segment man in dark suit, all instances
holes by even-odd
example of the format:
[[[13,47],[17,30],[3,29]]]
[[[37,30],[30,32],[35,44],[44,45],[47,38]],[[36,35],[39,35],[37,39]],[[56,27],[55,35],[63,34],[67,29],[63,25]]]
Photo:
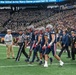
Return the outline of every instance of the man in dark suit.
[[[66,49],[68,54],[68,58],[70,58],[70,52],[68,48],[69,44],[69,38],[66,31],[64,30],[63,30],[62,43],[62,48],[59,54],[59,58],[61,56],[63,51]]]
[[[76,35],[74,31],[72,31],[71,34],[72,34],[71,41],[71,50],[72,60],[75,60],[76,48]]]

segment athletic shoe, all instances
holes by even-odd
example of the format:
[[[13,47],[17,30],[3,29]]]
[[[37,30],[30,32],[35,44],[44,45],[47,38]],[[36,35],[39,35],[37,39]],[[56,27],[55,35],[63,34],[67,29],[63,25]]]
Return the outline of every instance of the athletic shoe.
[[[29,62],[29,58],[28,58],[24,61]]]
[[[68,57],[66,58],[70,58],[72,57]]]
[[[37,58],[36,62],[39,62],[39,58]]]
[[[63,66],[64,64],[64,62],[60,62],[60,66]]]
[[[50,62],[52,65],[53,60],[54,59],[50,58]]]
[[[12,57],[12,59],[15,59],[15,57]]]
[[[40,60],[39,65],[42,65],[42,61],[41,62]]]
[[[10,57],[7,57],[7,59],[10,59]]]
[[[34,62],[34,61],[30,61],[29,64],[35,63]]]
[[[44,68],[45,66],[47,69],[48,65],[49,64],[44,64]]]
[[[15,62],[19,62],[19,60],[15,60]]]

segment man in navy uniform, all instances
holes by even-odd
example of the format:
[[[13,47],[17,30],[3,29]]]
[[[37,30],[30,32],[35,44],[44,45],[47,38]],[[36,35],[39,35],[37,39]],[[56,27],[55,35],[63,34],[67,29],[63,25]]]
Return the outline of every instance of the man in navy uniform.
[[[32,61],[30,61],[30,64],[34,62],[35,58],[40,47],[38,43],[37,45],[38,41],[39,32],[39,28],[35,28],[34,35],[35,33],[35,42],[33,46],[33,52]],[[38,62],[39,61],[39,57],[36,61]]]
[[[48,35],[47,39],[46,37],[45,40],[45,45],[44,43],[45,51],[45,60],[44,67],[48,67],[48,56],[50,52],[51,50],[53,55],[59,62],[61,67],[62,65],[63,67],[63,63],[64,64],[60,58],[56,53],[56,37],[55,33],[53,29],[53,26],[50,24],[49,23],[46,27],[46,31]]]
[[[39,31],[38,43],[40,47],[39,50],[40,56],[40,60],[39,65],[42,65],[43,51],[42,48],[45,42],[44,36],[45,30],[44,26],[43,28],[42,26]]]
[[[33,48],[34,42],[35,44],[35,38],[34,31],[34,27],[35,26],[31,25],[28,27],[29,35],[29,39],[30,43],[29,41],[30,45],[29,54],[29,58],[26,60],[24,61],[29,62],[30,58],[32,54]],[[36,54],[37,58],[38,60],[38,56]]]

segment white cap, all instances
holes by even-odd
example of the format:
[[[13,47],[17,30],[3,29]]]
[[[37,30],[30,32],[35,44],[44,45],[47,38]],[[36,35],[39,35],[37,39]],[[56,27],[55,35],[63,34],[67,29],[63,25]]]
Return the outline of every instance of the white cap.
[[[12,29],[8,29],[7,32],[10,32],[11,30]]]

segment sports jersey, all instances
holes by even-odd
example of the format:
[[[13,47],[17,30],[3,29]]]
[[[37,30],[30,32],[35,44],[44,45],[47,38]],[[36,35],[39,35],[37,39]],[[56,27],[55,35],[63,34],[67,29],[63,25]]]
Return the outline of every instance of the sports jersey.
[[[37,43],[39,34],[36,34],[35,37],[35,43]]]
[[[34,41],[35,39],[35,37],[34,32],[31,32],[30,35],[30,41]]]
[[[45,34],[39,34],[39,35],[41,38],[40,42],[41,46],[43,46],[45,42],[44,35]]]
[[[56,43],[56,35],[54,30],[52,30],[52,31],[48,33],[48,42],[49,44],[52,40],[52,36],[50,35],[54,34],[55,35],[55,39],[53,43],[53,44]]]
[[[23,35],[19,35],[18,39],[19,37],[18,42],[18,43],[22,43],[25,42],[26,38],[27,39],[25,34],[21,34]]]

